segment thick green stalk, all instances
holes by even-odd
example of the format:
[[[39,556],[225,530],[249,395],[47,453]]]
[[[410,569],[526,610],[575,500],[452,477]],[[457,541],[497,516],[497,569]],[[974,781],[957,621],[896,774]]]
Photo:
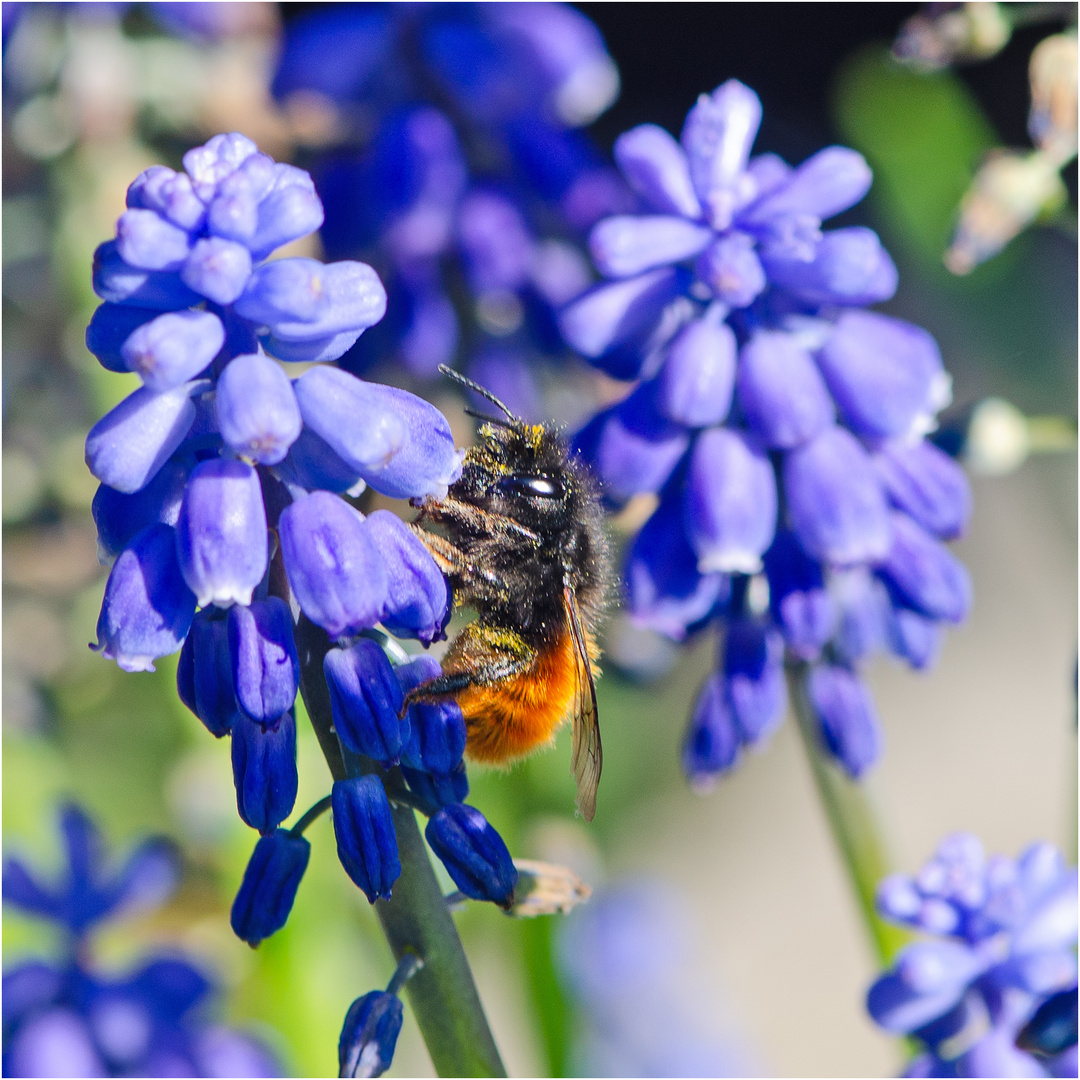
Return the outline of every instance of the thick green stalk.
[[[393,803],[393,814],[402,872],[393,889],[393,898],[376,902],[375,908],[396,961],[410,951],[423,960],[423,965],[404,986],[436,1071],[441,1076],[478,1077],[504,1077],[506,1073],[488,1025],[465,953],[429,859],[413,810],[404,804]],[[323,673],[323,659],[331,644],[325,633],[302,615],[295,634],[301,663],[301,694],[334,780],[374,770],[373,762],[344,753],[333,731],[329,694]],[[401,775],[395,770],[386,778],[392,800]]]
[[[882,828],[866,789],[850,779],[824,755],[815,718],[806,693],[807,663],[788,658],[786,669],[790,696],[815,783],[832,832],[855,893],[860,912],[878,957],[884,966],[888,965],[908,940],[907,932],[879,918],[873,898],[879,881],[891,872],[891,863]]]

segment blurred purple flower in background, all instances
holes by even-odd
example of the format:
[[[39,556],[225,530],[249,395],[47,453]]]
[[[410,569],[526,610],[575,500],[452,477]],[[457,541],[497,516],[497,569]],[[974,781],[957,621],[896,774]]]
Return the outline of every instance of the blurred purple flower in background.
[[[4,860],[3,900],[26,914],[58,924],[66,930],[65,955],[56,963],[30,959],[7,970],[3,976],[3,1076],[152,1076],[265,1077],[282,1075],[281,1066],[268,1048],[256,1037],[215,1023],[206,1009],[215,988],[204,973],[177,953],[145,956],[136,969],[122,976],[100,972],[91,961],[89,933],[104,920],[161,906],[175,890],[180,874],[178,855],[167,841],[154,839],[143,842],[118,869],[106,865],[101,835],[79,807],[66,804],[59,813],[67,865],[55,883],[42,882],[17,858]]]
[[[599,473],[609,503],[618,507],[637,494],[657,495],[660,503],[631,548],[624,578],[632,622],[678,641],[715,622],[727,633],[716,675],[702,691],[685,744],[684,769],[699,788],[737,763],[740,747],[757,745],[774,730],[784,711],[783,653],[813,665],[809,694],[823,744],[851,776],[860,776],[879,756],[881,739],[873,703],[859,676],[860,663],[883,647],[920,669],[934,660],[941,622],[962,622],[971,603],[968,572],[940,542],[962,534],[971,505],[966,479],[958,464],[923,439],[950,398],[950,384],[934,340],[921,328],[863,308],[894,295],[897,269],[873,232],[861,226],[823,230],[822,222],[859,202],[871,184],[870,168],[855,150],[829,146],[794,169],[773,154],[750,155],[763,110],[754,92],[731,79],[690,109],[679,141],[656,125],[641,124],[615,141],[615,161],[649,212],[608,216],[594,225],[588,241],[596,267],[608,278],[562,308],[559,323],[567,342],[609,376],[637,382],[629,396],[596,415],[577,435],[576,447]]]
[[[473,376],[525,416],[537,408],[533,358],[562,351],[554,313],[592,281],[586,258],[573,241],[600,217],[633,206],[633,196],[578,129],[604,111],[619,93],[618,73],[595,26],[581,13],[562,3],[450,5],[345,4],[307,13],[289,21],[272,91],[286,108],[319,102],[337,117],[339,147],[322,155],[312,170],[327,213],[320,237],[331,257],[360,255],[378,266],[392,298],[388,320],[342,361],[355,372],[392,355],[420,379],[434,377],[438,365],[463,355]]]
[[[867,1007],[874,1021],[889,1032],[912,1036],[926,1048],[907,1067],[909,1076],[1076,1076],[1077,1066],[1076,1021],[1077,870],[1066,865],[1059,852],[1047,843],[1032,844],[1016,860],[1001,856],[987,857],[977,837],[960,832],[946,838],[917,875],[894,874],[879,884],[876,906],[883,917],[931,936],[906,947],[867,993]]]

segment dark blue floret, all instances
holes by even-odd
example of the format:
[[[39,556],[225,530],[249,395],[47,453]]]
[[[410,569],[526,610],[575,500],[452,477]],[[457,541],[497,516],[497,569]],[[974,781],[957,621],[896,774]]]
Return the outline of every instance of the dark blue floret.
[[[326,655],[323,666],[330,697],[335,730],[344,745],[355,753],[362,754],[387,767],[397,763],[409,731],[409,722],[398,719],[404,695],[399,681],[382,648],[373,641],[362,639],[348,649],[331,649]]]
[[[310,842],[283,829],[277,829],[268,835],[260,837],[245,870],[242,882],[232,907],[230,921],[236,935],[254,947],[284,926],[291,911],[297,891],[310,857]]]
[[[440,859],[454,882],[463,893],[473,899],[493,902],[503,907],[512,903],[518,872],[501,837],[478,810],[462,803],[455,803],[444,806],[432,816],[425,830],[425,835],[431,848]]]
[[[265,834],[272,832],[292,811],[296,798],[298,782],[296,762],[296,726],[293,714],[287,711],[274,723],[265,725],[238,712],[232,727],[232,763],[238,811],[243,822]]]
[[[401,874],[396,837],[389,803],[381,781],[375,776],[369,775],[334,782],[332,793],[333,820],[339,859],[351,879],[365,894],[371,904],[380,898],[389,898],[393,884]]]
[[[466,730],[461,707],[453,699],[436,702],[423,702],[411,706],[409,710],[410,735],[402,751],[402,760],[413,769],[419,769],[443,777],[449,776],[462,761],[466,742]],[[395,670],[403,691],[407,693],[415,687],[441,674],[441,669],[433,657],[421,656]]]
[[[424,804],[423,809],[429,816],[437,811],[440,807],[465,800],[469,792],[469,786],[464,762],[462,762],[447,776],[431,773],[402,765],[402,773],[411,792]]]
[[[346,1015],[339,1041],[339,1075],[343,1077],[376,1077],[382,1075],[390,1066],[403,1021],[403,1004],[396,995],[382,991],[372,991],[352,1003]]]
[[[298,690],[300,665],[293,637],[293,620],[288,605],[277,596],[254,601],[247,607],[236,605],[229,612],[227,623],[228,645],[236,703],[246,716],[264,725],[270,724],[292,707]]]
[[[215,613],[213,609],[197,612],[181,652],[177,672],[177,683],[179,695],[186,706],[194,712],[214,736],[219,738],[231,732],[237,709],[228,639],[228,625],[225,613]]]

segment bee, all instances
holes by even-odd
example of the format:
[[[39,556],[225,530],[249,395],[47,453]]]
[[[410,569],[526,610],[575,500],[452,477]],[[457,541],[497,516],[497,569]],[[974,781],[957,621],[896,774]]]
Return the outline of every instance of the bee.
[[[476,443],[465,455],[461,475],[443,499],[425,499],[412,526],[450,582],[455,605],[472,607],[478,616],[457,635],[443,660],[443,674],[411,690],[404,707],[419,701],[455,698],[463,711],[467,732],[466,757],[479,763],[507,764],[554,742],[555,733],[568,718],[573,724],[572,771],[577,782],[577,808],[588,822],[594,815],[603,758],[594,681],[599,651],[594,637],[604,604],[610,570],[597,488],[585,465],[573,456],[554,428],[526,423],[488,391],[442,365],[441,372],[489,401],[504,416],[494,417],[466,410],[480,421]]]

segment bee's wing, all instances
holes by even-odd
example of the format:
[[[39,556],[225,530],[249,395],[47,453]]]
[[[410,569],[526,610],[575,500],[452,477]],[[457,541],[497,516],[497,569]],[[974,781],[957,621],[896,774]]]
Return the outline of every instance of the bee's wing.
[[[564,584],[564,605],[568,624],[574,647],[575,688],[573,710],[572,771],[577,783],[577,806],[587,822],[594,818],[597,791],[602,768],[602,749],[594,682],[585,635],[581,623],[575,592],[569,584]]]

